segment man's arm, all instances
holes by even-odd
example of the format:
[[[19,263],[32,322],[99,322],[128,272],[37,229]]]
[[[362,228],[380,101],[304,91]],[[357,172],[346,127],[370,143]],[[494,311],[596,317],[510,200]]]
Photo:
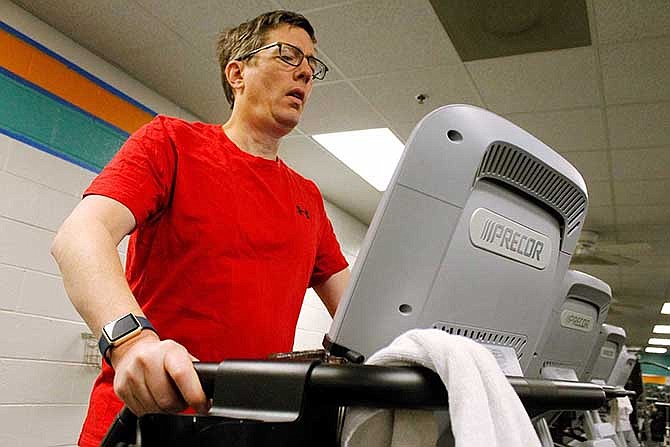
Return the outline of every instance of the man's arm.
[[[314,286],[315,291],[326,307],[331,317],[334,317],[336,310],[349,282],[350,276],[350,270],[346,267],[345,269],[333,275],[327,280],[318,286]]]
[[[55,237],[51,251],[62,273],[65,288],[74,306],[91,329],[96,337],[100,336],[102,326],[108,322],[127,314],[143,315],[141,310],[128,285],[117,251],[118,244],[135,226],[135,219],[130,210],[120,203],[107,197],[92,195],[83,199],[63,224]],[[114,388],[118,396],[138,415],[150,412],[181,410],[187,404],[202,412],[206,412],[207,401],[191,363],[192,359],[184,347],[170,340],[161,341],[152,331],[144,331],[139,335],[111,350],[111,361],[115,371]]]

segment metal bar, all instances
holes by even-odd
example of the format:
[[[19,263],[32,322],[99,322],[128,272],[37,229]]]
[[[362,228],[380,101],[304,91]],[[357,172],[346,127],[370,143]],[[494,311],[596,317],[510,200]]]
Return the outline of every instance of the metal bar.
[[[345,406],[367,406],[405,408],[445,408],[448,404],[448,394],[438,375],[429,369],[420,367],[388,367],[365,365],[335,365],[321,364],[314,367],[307,382],[307,391],[310,396],[320,401]],[[611,387],[607,391],[601,386],[589,383],[527,379],[519,377],[507,377],[510,383],[526,408],[534,413],[552,410],[579,410],[596,409],[604,405],[609,395],[615,397],[621,394],[622,390]],[[206,390],[212,388],[217,369],[217,364],[196,364],[196,368]]]

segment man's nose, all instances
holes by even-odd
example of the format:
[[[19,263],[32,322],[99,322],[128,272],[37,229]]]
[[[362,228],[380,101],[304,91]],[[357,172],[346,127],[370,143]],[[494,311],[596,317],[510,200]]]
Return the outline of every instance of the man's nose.
[[[308,62],[307,58],[305,57],[300,64],[300,65],[296,67],[295,71],[297,79],[304,80],[308,82],[312,81],[313,71]]]

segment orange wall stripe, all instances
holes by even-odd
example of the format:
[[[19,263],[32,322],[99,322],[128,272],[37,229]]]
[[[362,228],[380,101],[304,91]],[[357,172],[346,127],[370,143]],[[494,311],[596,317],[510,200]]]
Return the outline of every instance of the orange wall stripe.
[[[153,115],[139,108],[122,98],[103,88],[37,48],[1,29],[0,32],[0,65],[20,77],[77,106],[91,114],[129,133],[133,132],[152,119]]]

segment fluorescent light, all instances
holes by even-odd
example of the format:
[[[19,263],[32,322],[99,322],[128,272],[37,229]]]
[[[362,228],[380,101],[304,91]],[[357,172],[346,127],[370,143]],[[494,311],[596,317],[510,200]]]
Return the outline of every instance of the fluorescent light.
[[[401,157],[404,147],[403,143],[387,128],[363,130],[314,135],[315,140],[379,191],[386,190],[396,167]]]
[[[670,334],[670,325],[655,325],[653,329],[653,333],[668,334]]]
[[[667,303],[664,303],[661,310],[661,314],[670,314],[670,302],[665,302]]]
[[[651,338],[648,340],[648,344],[655,345],[670,346],[670,339],[658,338]]]
[[[653,347],[647,347],[646,349],[645,347],[645,352],[650,353],[652,353],[663,354],[667,352],[667,348]]]

